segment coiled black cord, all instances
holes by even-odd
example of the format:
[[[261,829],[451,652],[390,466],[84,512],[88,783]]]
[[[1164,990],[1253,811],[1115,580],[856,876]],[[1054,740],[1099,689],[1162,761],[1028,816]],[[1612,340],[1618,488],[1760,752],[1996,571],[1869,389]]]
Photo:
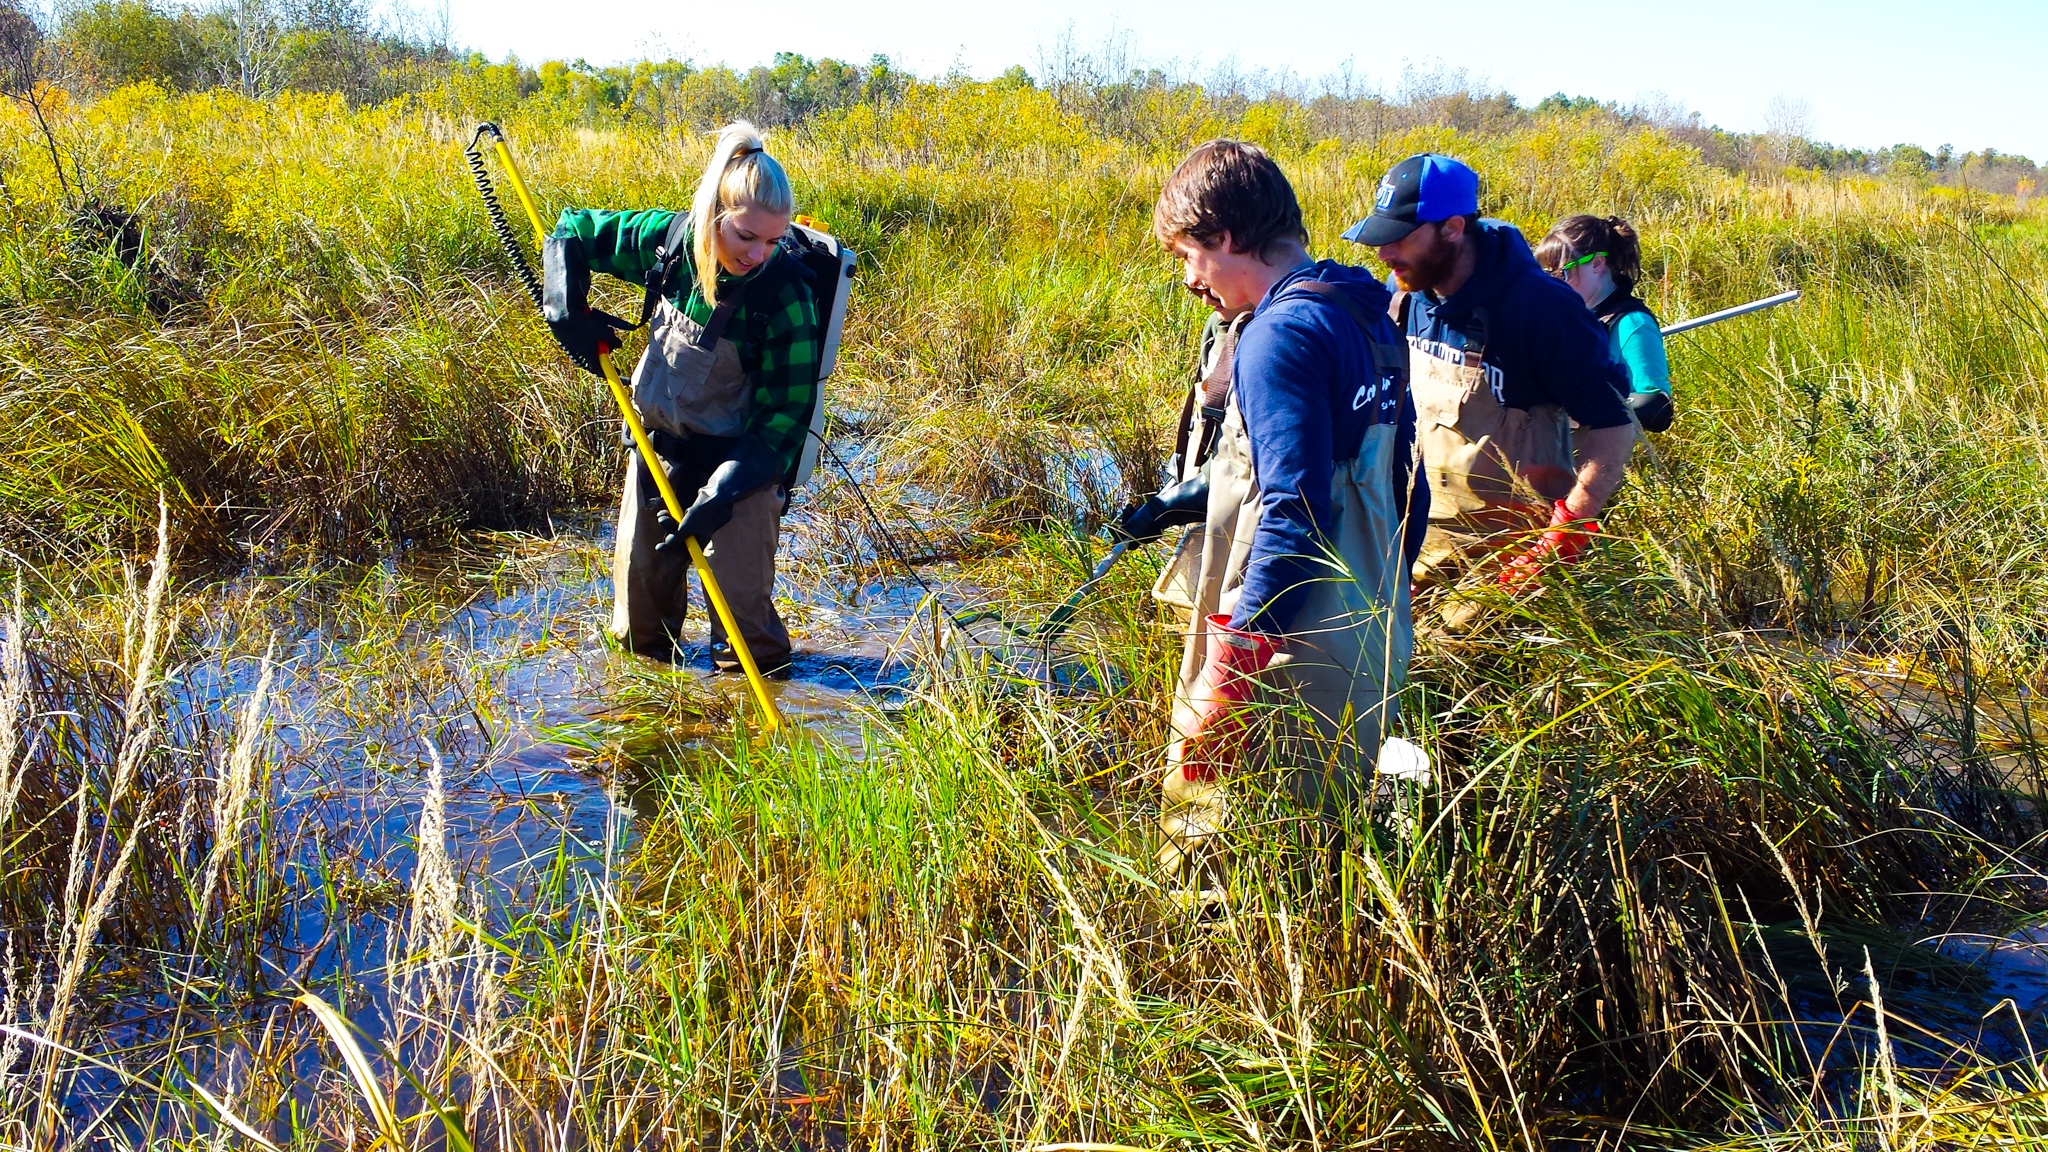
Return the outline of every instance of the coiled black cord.
[[[487,132],[495,138],[503,139],[496,124],[489,122],[479,125],[471,141],[464,149],[464,154],[496,235],[510,259],[535,305],[540,306],[543,300],[543,289],[504,211],[492,184],[478,143]]]

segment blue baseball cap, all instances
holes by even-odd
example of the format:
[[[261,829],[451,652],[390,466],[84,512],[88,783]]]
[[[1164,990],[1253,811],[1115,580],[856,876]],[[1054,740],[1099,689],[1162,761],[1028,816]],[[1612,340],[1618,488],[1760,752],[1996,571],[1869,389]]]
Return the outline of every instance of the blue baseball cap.
[[[1377,185],[1373,212],[1342,234],[1346,240],[1374,247],[1399,241],[1421,224],[1477,213],[1478,174],[1458,160],[1440,154],[1426,153],[1410,156],[1393,166]]]

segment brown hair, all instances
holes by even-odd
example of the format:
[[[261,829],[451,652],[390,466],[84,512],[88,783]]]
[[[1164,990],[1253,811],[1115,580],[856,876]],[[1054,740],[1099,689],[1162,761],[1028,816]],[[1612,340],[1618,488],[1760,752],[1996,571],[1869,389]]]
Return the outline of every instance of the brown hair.
[[[1227,231],[1234,253],[1255,252],[1265,261],[1274,247],[1292,241],[1306,244],[1308,238],[1298,200],[1287,178],[1270,156],[1255,144],[1219,138],[1197,146],[1169,177],[1155,205],[1152,223],[1154,236],[1167,246],[1182,238],[1212,248]]]
[[[1534,255],[1541,266],[1553,272],[1567,263],[1593,253],[1605,253],[1609,270],[1621,290],[1630,292],[1641,275],[1639,238],[1632,226],[1620,216],[1597,217],[1590,215],[1575,215],[1557,223],[1537,247]]]

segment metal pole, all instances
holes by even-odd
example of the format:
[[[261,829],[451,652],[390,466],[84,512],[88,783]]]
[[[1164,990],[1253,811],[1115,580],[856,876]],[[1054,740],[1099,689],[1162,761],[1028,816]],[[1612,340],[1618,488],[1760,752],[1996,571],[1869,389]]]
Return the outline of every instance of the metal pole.
[[[783,726],[783,719],[741,633],[699,542],[692,536],[686,542],[690,556],[712,606],[741,665],[762,714],[764,734],[774,732]],[[671,516],[680,523],[686,513],[647,434],[604,344],[598,346],[598,358],[610,391]],[[494,132],[494,148],[541,244],[545,243],[546,233],[537,210],[502,135]]]
[[[1802,293],[1799,289],[1786,292],[1663,327],[1660,331],[1663,336],[1668,337],[1708,325],[1799,299]]]

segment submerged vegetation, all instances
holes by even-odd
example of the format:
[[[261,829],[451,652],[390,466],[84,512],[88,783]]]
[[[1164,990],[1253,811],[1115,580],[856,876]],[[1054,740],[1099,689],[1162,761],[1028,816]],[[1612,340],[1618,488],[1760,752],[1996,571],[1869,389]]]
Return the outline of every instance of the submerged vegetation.
[[[478,118],[499,118],[546,205],[676,205],[710,146],[682,104],[661,124],[477,68],[374,106],[339,95],[50,91],[0,121],[0,536],[14,567],[0,667],[0,1140],[455,1146],[1950,1148],[2048,1139],[2040,1009],[1933,941],[2009,933],[2048,911],[2035,689],[2048,666],[2047,226],[2037,205],[1902,175],[1722,164],[1677,129],[1575,103],[1497,117],[1472,93],[1346,103],[1237,98],[1183,86],[912,82],[825,108],[774,138],[807,211],[864,254],[831,405],[831,433],[903,541],[1021,619],[1080,579],[1083,534],[1156,475],[1201,316],[1146,235],[1151,196],[1186,146],[1230,134],[1271,146],[1302,192],[1317,253],[1366,260],[1336,240],[1387,163],[1424,147],[1460,154],[1486,177],[1483,206],[1536,234],[1574,210],[1625,212],[1645,235],[1646,298],[1668,321],[1798,286],[1801,303],[1673,341],[1680,423],[1640,453],[1596,559],[1472,640],[1422,645],[1402,727],[1438,764],[1435,781],[1329,829],[1273,800],[1246,812],[1229,924],[1197,927],[1149,872],[1174,640],[1129,563],[1088,610],[1077,691],[934,655],[931,619],[910,628],[930,674],[907,701],[864,706],[859,734],[751,744],[720,686],[604,653],[591,600],[549,599],[539,631],[459,649],[477,589],[557,589],[593,562],[566,526],[608,500],[621,452],[602,391],[555,355],[476,204],[458,150]],[[544,843],[492,848],[483,796],[544,808],[512,783],[532,742],[574,748],[621,800]],[[794,572],[851,600],[900,573],[829,469],[794,513]],[[571,713],[535,716],[539,659],[577,668]],[[409,573],[468,550],[432,590]]]

